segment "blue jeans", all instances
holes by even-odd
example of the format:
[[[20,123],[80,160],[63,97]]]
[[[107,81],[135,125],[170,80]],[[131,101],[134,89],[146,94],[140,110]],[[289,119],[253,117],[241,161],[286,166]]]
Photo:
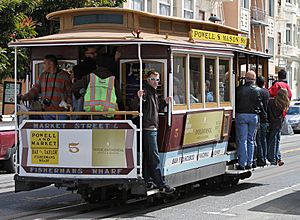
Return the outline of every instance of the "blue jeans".
[[[143,175],[145,182],[149,182],[152,179],[155,184],[156,184],[158,188],[163,188],[166,184],[164,180],[163,180],[160,161],[158,150],[157,139],[157,131],[143,131]]]
[[[78,99],[77,100],[73,94],[73,101],[72,99],[73,103],[72,102],[73,106],[73,110],[77,112],[82,111],[83,111],[84,103],[84,98],[82,96]],[[80,118],[81,117],[77,115],[73,115],[71,118],[74,120],[76,120]]]
[[[239,165],[243,167],[247,166],[251,166],[253,161],[254,147],[254,136],[256,129],[258,121],[258,115],[254,114],[242,113],[237,113],[236,116],[236,136],[237,150],[239,162]]]
[[[268,152],[267,157],[270,163],[273,164],[277,164],[278,160],[281,160],[281,154],[279,148],[280,141],[281,135],[281,129],[270,129],[268,135]]]
[[[267,137],[268,123],[259,123],[258,127],[257,128],[256,140],[257,146],[256,157],[257,155],[257,164],[260,165],[264,165],[266,164],[267,152]]]

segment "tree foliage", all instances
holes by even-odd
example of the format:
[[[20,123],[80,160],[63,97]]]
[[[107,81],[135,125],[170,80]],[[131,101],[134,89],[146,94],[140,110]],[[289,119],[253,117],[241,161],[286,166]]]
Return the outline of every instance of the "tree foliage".
[[[9,76],[12,76],[14,71],[14,49],[8,47],[8,43],[16,38],[21,39],[26,38],[30,38],[52,34],[58,31],[58,24],[47,20],[46,17],[48,13],[60,10],[75,8],[90,7],[98,7],[102,6],[111,7],[117,7],[127,0],[1,0],[0,3],[0,74],[0,80]],[[25,49],[18,49],[18,72],[20,77],[23,78],[26,73],[30,71],[29,50]]]

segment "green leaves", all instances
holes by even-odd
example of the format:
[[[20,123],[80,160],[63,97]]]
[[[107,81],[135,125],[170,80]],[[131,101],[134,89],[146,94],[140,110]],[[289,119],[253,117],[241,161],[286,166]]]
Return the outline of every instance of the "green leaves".
[[[0,0],[0,80],[8,76],[13,76],[14,70],[14,48],[8,48],[8,43],[14,40],[14,32],[17,39],[31,38],[39,36],[43,36],[55,33],[59,30],[59,24],[52,21],[48,21],[46,18],[47,14],[55,11],[73,8],[92,7],[98,7],[102,6],[111,7],[117,7],[127,0]],[[21,78],[25,77],[26,73],[30,71],[30,58],[28,49],[24,48],[25,49],[18,49],[18,76]]]

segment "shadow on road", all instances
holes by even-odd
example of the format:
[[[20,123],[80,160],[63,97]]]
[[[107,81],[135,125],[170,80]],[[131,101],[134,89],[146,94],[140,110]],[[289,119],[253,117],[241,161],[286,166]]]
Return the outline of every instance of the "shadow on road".
[[[140,211],[127,215],[126,214],[126,218],[143,217],[151,218],[153,217],[146,215],[150,212],[182,204],[191,202],[192,201],[210,196],[224,196],[251,188],[265,185],[266,184],[250,183],[241,183],[237,185],[236,186],[227,188],[211,189],[196,189],[193,191],[183,194],[184,195],[176,200],[171,199],[165,204],[157,202],[156,202],[150,206],[144,207],[140,209]],[[122,216],[118,218],[122,219]]]
[[[300,191],[296,191],[294,192],[289,194],[262,204],[252,208],[248,210],[252,211],[260,212],[273,213],[283,214],[294,215],[300,215]]]

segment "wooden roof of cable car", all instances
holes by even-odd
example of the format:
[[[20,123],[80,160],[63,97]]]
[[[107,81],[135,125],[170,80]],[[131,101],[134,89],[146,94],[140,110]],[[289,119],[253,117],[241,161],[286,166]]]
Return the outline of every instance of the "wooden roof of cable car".
[[[60,21],[60,33],[31,39],[18,39],[14,42],[10,42],[10,46],[21,46],[26,47],[46,45],[59,45],[63,43],[74,45],[118,41],[122,42],[147,41],[161,41],[169,44],[171,40],[178,43],[189,43],[188,33],[192,28],[218,32],[223,33],[237,35],[246,33],[227,26],[206,21],[199,21],[172,17],[162,16],[150,13],[142,12],[134,10],[117,8],[102,8],[84,8],[64,10],[51,13],[47,15],[47,19]],[[124,15],[124,25],[104,24],[73,25],[73,16],[90,15],[92,14],[120,14]],[[172,30],[174,25],[181,25],[182,28],[187,30],[180,31],[167,31],[160,28],[160,22],[165,22],[171,25]],[[149,19],[156,26],[153,28],[146,28],[141,25],[140,19]],[[142,38],[133,38],[132,31],[140,29]],[[168,39],[165,38],[167,34]]]
[[[216,32],[218,28],[220,30],[217,32],[232,34],[247,34],[247,32],[241,31],[237,29],[231,27],[216,23],[213,23],[209,21],[203,21],[191,19],[187,19],[176,17],[158,15],[153,13],[144,12],[130,9],[117,8],[103,7],[91,7],[89,8],[82,8],[63,10],[58,11],[50,13],[45,17],[50,20],[54,20],[59,21],[63,16],[70,15],[72,16],[77,15],[90,14],[102,12],[112,13],[114,12],[119,13],[123,13],[132,14],[135,16],[143,16],[160,20],[166,20],[176,22],[184,22],[188,24],[195,24],[202,25],[202,30],[215,29]]]
[[[239,46],[216,42],[198,41],[194,43],[189,40],[189,32],[192,28],[197,29],[234,35],[247,34],[247,33],[231,27],[207,21],[201,21],[165,16],[128,9],[118,8],[94,7],[92,8],[83,8],[64,10],[53,12],[47,15],[47,19],[56,21],[60,21],[60,29],[59,33],[31,39],[18,39],[14,42],[10,42],[10,46],[23,47],[48,46],[84,45],[107,44],[135,44],[139,43],[148,44],[159,44],[197,48],[207,48],[221,50],[240,51],[246,53],[256,54],[265,57],[270,57],[270,54],[256,51],[252,51]],[[120,14],[125,16],[124,25],[103,24],[73,25],[73,16],[88,15],[92,14]],[[184,31],[169,31],[163,30],[160,26],[161,22],[170,23],[173,30],[173,25],[180,25],[187,29]],[[149,19],[154,22],[155,28],[145,28],[140,22],[140,18]],[[132,31],[141,30],[140,38],[134,37]]]

